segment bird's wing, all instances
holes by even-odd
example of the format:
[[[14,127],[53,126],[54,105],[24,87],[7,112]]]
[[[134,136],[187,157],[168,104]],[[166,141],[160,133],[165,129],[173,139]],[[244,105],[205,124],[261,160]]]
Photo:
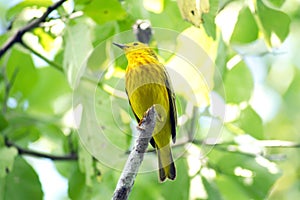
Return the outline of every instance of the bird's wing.
[[[175,101],[176,101],[175,95],[171,82],[171,80],[166,70],[164,70],[165,76],[165,82],[167,89],[169,101],[170,108],[170,114],[171,128],[172,140],[174,144],[176,140],[176,133],[177,117],[177,113]]]
[[[129,103],[134,115],[135,115],[135,117],[138,123],[140,122],[140,120],[132,108],[132,107],[129,97],[128,98]],[[126,89],[125,90],[128,97],[128,93]]]
[[[156,145],[154,140],[153,137],[150,139],[150,143],[153,148],[156,148]],[[140,119],[139,118],[136,114],[133,109],[132,110],[134,115],[138,123],[140,123]],[[129,103],[131,108],[132,108],[131,104],[129,97],[128,99]],[[125,89],[127,96],[128,96],[127,90]]]

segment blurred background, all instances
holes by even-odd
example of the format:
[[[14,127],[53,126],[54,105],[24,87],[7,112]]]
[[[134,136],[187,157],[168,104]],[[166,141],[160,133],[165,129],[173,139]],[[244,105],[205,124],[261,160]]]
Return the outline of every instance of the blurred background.
[[[125,43],[140,40],[140,32],[150,37],[149,46],[153,47],[162,63],[166,66],[171,78],[176,95],[178,114],[177,141],[173,148],[176,161],[177,177],[174,182],[159,183],[157,176],[157,158],[153,152],[146,153],[145,159],[141,167],[129,199],[272,199],[276,200],[295,199],[300,196],[300,161],[299,157],[300,139],[299,128],[300,112],[300,59],[298,55],[300,43],[300,0],[237,0],[233,1],[219,0],[186,1],[180,0],[144,0],[140,1],[126,0],[59,0],[16,0],[10,1],[0,0],[0,132],[0,200],[37,199],[111,199],[122,169],[135,140],[135,119],[130,109],[124,89],[124,75],[127,64],[126,58],[121,51],[113,46],[112,42]]]

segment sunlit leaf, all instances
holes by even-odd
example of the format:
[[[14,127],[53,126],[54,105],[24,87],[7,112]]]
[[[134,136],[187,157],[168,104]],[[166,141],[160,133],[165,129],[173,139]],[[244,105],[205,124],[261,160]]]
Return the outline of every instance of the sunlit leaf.
[[[225,98],[226,102],[239,103],[243,101],[248,101],[250,98],[252,93],[253,87],[253,83],[252,76],[249,70],[242,61],[226,73],[225,76],[224,84],[226,96]]]
[[[8,147],[1,147],[0,145],[0,181],[1,179],[1,178],[5,177],[8,173],[12,171],[14,163],[15,157],[17,156],[18,152],[16,148],[12,147],[6,148]],[[0,196],[1,198],[1,194]]]
[[[158,14],[162,12],[163,10],[164,4],[164,0],[144,0],[143,4],[144,4],[145,9],[154,13],[157,13]]]
[[[267,40],[270,45],[272,45],[273,34],[275,34],[279,39],[282,43],[284,41],[289,33],[289,29],[291,20],[290,19],[288,15],[283,12],[271,8],[264,4],[263,0],[258,0],[257,3],[258,15],[262,23],[264,30],[265,35]]]
[[[37,35],[39,39],[39,42],[45,50],[49,52],[54,46],[54,40],[55,38],[48,33],[42,28],[38,28],[34,29],[35,36],[36,35]]]
[[[176,162],[177,172],[178,176],[177,176],[175,181],[167,181],[162,184],[158,184],[158,174],[157,176],[158,171],[156,170],[150,172],[144,173],[139,173],[136,178],[135,184],[131,193],[129,199],[182,199],[189,199],[189,195],[190,179],[188,175],[188,169],[187,165],[186,160],[182,159],[178,159]],[[171,191],[173,192],[166,192]]]
[[[92,1],[84,7],[83,11],[96,22],[99,24],[102,24],[109,21],[114,20],[121,20],[125,18],[126,17],[126,13],[124,9],[122,7],[119,1],[115,0],[105,1],[107,0],[95,0],[93,1]]]
[[[167,182],[163,184],[161,189],[164,191],[172,191],[174,192],[166,193],[162,193],[162,196],[166,199],[189,199],[190,193],[189,194],[190,182],[190,178],[188,172],[189,169],[187,163],[185,159],[178,159],[176,162],[177,174],[179,175],[176,177],[176,181],[174,182],[167,181]]]
[[[94,47],[95,46],[99,44],[99,43],[106,42],[108,38],[116,34],[116,29],[115,22],[108,22],[100,26],[96,26],[95,28],[91,30],[93,35],[92,38]],[[105,46],[104,44],[103,46]]]
[[[79,160],[78,162],[80,171],[85,174],[85,184],[89,186],[92,186],[92,182],[91,178],[94,174],[93,162],[93,158],[91,154],[81,145],[79,145],[79,150],[78,152]]]
[[[91,42],[89,28],[85,24],[81,23],[73,26],[68,26],[66,30],[65,40],[66,44],[64,52],[64,57],[63,66],[67,76],[69,82],[71,87],[73,88],[77,85],[80,78],[83,74],[84,70],[84,63],[87,59],[89,54],[92,49],[92,44]]]
[[[227,54],[223,52],[227,52],[228,51],[228,47],[226,46],[224,41],[221,37],[218,43],[217,55],[215,60],[216,72],[214,78],[215,85],[215,89],[216,91],[220,90],[219,94],[223,95],[223,78],[224,74],[226,71]]]
[[[170,58],[166,65],[172,81],[175,93],[183,95],[185,97],[195,105],[198,106],[205,106],[209,104],[209,91],[213,86],[214,64],[212,61],[216,55],[216,45],[213,40],[206,35],[203,29],[202,29],[192,27],[185,30],[182,34],[178,36],[177,41],[177,45],[176,54]]]
[[[78,88],[75,90],[74,97],[74,106],[76,119],[76,123],[79,128],[78,130],[80,138],[85,148],[97,159],[108,166],[119,169],[125,162],[126,158],[125,153],[128,149],[127,137],[133,133],[123,132],[119,125],[124,123],[115,116],[115,114],[119,114],[120,107],[116,100],[105,91],[92,84],[85,81],[81,81]],[[128,104],[127,99],[122,101]]]
[[[6,17],[8,20],[12,20],[13,17],[18,14],[24,9],[28,7],[34,7],[38,8],[43,7],[48,7],[54,3],[50,0],[45,0],[41,1],[37,0],[24,0],[9,9],[6,13]]]
[[[237,19],[237,21],[230,40],[231,43],[248,43],[253,41],[257,39],[258,35],[258,27],[253,16],[253,15],[248,7],[246,7],[239,11],[238,21]]]
[[[287,90],[283,96],[286,106],[287,104],[286,111],[288,111],[288,114],[290,117],[299,115],[299,112],[297,112],[299,108],[299,104],[298,103],[300,100],[300,71],[297,69],[295,74],[293,80]]]
[[[285,0],[268,0],[271,4],[275,6],[280,7],[284,4]]]
[[[34,64],[30,55],[21,51],[16,48],[13,48],[7,64],[7,76],[10,80],[13,76],[13,74],[16,74],[16,77],[11,89],[10,94],[12,96],[18,98],[18,100],[26,100],[31,93],[32,93],[32,89],[36,86],[37,79],[38,79],[36,70],[34,66]]]
[[[215,18],[219,9],[219,0],[211,0],[210,3],[210,8],[208,13],[204,13],[203,16],[203,22],[204,20],[203,26],[208,36],[212,37],[215,41],[217,34],[216,29]]]
[[[229,199],[233,198],[244,199],[264,199],[268,194],[270,189],[278,178],[279,178],[280,174],[279,170],[274,163],[271,162],[262,157],[252,157],[247,155],[239,154],[226,153],[224,152],[222,157],[217,163],[220,174],[216,177],[216,182],[220,190],[224,196]]]
[[[221,200],[223,199],[221,194],[215,182],[208,180],[206,177],[202,176],[201,175],[201,179],[206,192],[207,192],[208,200]]]
[[[23,116],[10,116],[14,118],[9,118],[10,122],[10,124],[5,131],[8,138],[9,139],[19,144],[19,145],[26,146],[31,142],[36,141],[40,136],[40,132],[37,128],[36,126],[38,122],[34,120]]]
[[[202,22],[203,22],[202,15],[204,13],[208,13],[210,8],[210,4],[209,0],[178,0],[178,6],[180,11],[183,18],[184,19],[190,22],[194,25],[198,27],[199,27]]]
[[[74,169],[70,178],[69,177],[69,182],[68,193],[70,197],[71,198],[76,200],[89,199],[109,199],[111,198],[117,182],[120,175],[120,173],[111,168],[109,168],[98,163],[98,167],[100,167],[101,173],[101,180],[99,181],[94,176],[92,182],[92,186],[90,186],[86,185],[85,178],[85,174],[81,172],[78,166]]]
[[[36,70],[36,74],[38,79],[35,86],[31,89],[31,93],[28,99],[29,103],[28,111],[32,113],[39,114],[46,114],[46,113],[59,115],[65,112],[71,108],[71,89],[63,73],[51,67],[43,67],[45,68],[40,68]]]
[[[251,106],[248,106],[248,107],[242,110],[240,116],[238,120],[239,127],[244,130],[244,131],[257,139],[263,139],[263,126],[261,117],[255,112]]]

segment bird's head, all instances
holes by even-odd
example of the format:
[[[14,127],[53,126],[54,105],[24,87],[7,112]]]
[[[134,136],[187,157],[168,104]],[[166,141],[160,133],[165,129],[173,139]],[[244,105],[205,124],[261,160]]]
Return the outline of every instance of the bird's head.
[[[133,42],[131,43],[124,44],[112,43],[116,46],[122,49],[125,53],[127,58],[129,59],[129,57],[134,57],[140,55],[147,56],[151,56],[157,59],[156,55],[155,54],[151,48],[146,44],[139,42]]]

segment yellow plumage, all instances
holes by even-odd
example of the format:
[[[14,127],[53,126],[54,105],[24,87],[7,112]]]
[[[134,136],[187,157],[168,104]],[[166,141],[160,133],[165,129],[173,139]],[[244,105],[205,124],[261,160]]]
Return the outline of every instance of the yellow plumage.
[[[150,142],[153,147],[157,149],[159,168],[159,177],[160,181],[164,181],[167,178],[174,180],[176,176],[176,171],[171,152],[170,143],[171,136],[175,143],[177,114],[176,113],[175,98],[169,78],[164,66],[159,62],[154,52],[146,45],[141,43],[136,42],[124,45],[113,43],[124,50],[128,61],[128,65],[126,70],[125,83],[126,90],[131,107],[138,121],[138,122],[143,118],[144,114],[152,105],[156,105],[156,110],[159,116],[154,130],[153,137]]]

